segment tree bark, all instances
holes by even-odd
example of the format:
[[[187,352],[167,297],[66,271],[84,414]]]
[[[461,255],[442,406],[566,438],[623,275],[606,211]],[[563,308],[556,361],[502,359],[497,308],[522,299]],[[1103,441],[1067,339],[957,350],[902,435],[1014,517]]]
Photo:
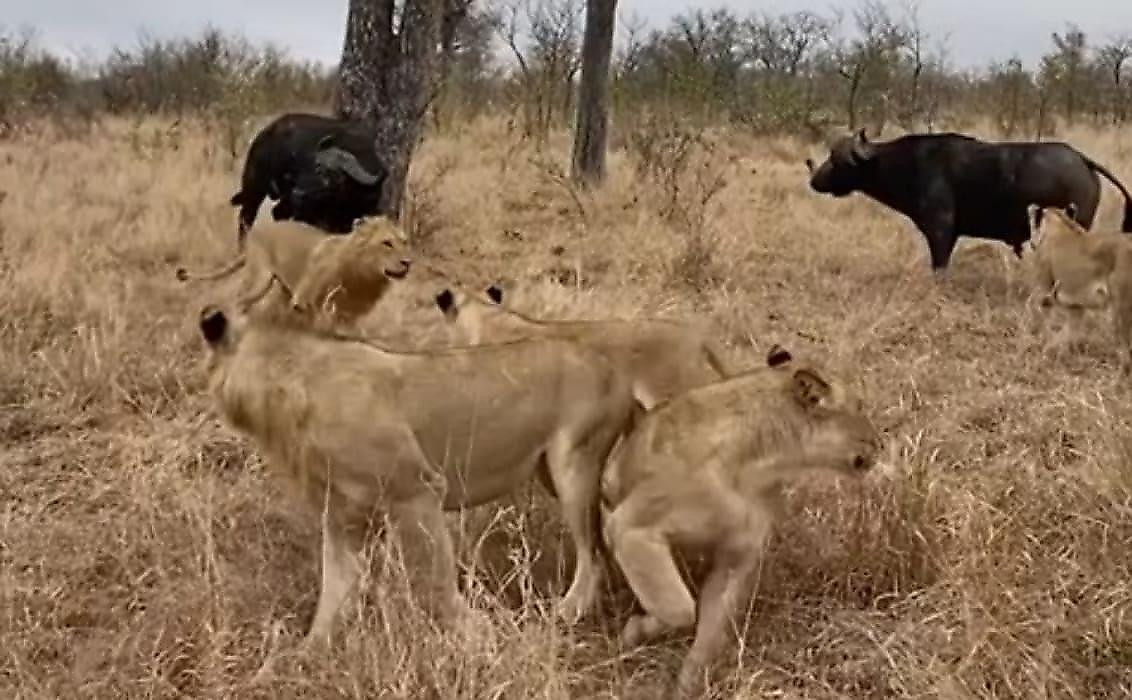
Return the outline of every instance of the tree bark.
[[[408,170],[430,104],[435,94],[443,0],[405,0],[399,29],[394,28],[394,0],[350,0],[348,17],[334,110],[338,116],[371,120],[376,128],[375,150],[385,162],[389,172],[383,187],[380,209],[383,214],[399,220]]]
[[[572,174],[574,180],[588,186],[600,184],[606,176],[606,154],[609,114],[609,85],[615,21],[616,0],[588,0],[582,50],[582,64],[573,153]]]

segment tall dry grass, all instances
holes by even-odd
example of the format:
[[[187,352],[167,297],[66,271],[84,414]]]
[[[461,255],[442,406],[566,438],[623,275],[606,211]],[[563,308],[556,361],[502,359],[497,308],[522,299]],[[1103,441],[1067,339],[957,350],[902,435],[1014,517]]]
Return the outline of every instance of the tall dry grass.
[[[1132,403],[1103,326],[1084,353],[1060,359],[1044,356],[1024,306],[1027,261],[1015,262],[993,243],[961,242],[946,283],[931,282],[923,240],[908,222],[859,197],[831,201],[808,192],[800,143],[750,140],[728,132],[707,135],[670,179],[654,176],[632,145],[612,153],[610,184],[592,196],[572,190],[554,164],[568,161],[566,135],[558,134],[545,161],[492,119],[428,140],[414,165],[406,222],[424,253],[459,269],[467,283],[503,282],[517,308],[552,317],[654,314],[711,318],[736,366],[759,363],[772,341],[799,348],[861,373],[877,418],[892,439],[891,471],[859,484],[808,481],[790,492],[788,513],[776,530],[739,645],[728,654],[722,685],[728,696],[796,698],[1082,698],[1126,696],[1132,688],[1132,424]],[[212,266],[228,258],[234,247],[234,212],[226,203],[238,178],[214,137],[199,127],[109,121],[79,141],[44,130],[4,145],[0,184],[0,371],[0,696],[15,698],[158,697],[657,698],[687,647],[687,636],[630,651],[615,642],[632,600],[615,577],[596,617],[573,630],[558,625],[548,611],[571,571],[561,523],[538,489],[452,520],[467,573],[462,585],[490,618],[489,632],[468,640],[438,633],[405,601],[387,559],[379,556],[364,597],[343,618],[341,644],[327,657],[280,665],[277,679],[257,690],[247,682],[278,637],[293,640],[312,615],[318,583],[317,529],[264,474],[251,447],[215,423],[203,390],[196,313],[207,300],[228,298],[231,286],[186,289],[173,279],[175,265]],[[392,344],[413,347],[444,341],[429,285],[409,278],[366,322]],[[1079,132],[1068,138],[1132,182],[1129,132]],[[1105,184],[1099,226],[1116,226],[1117,198]]]

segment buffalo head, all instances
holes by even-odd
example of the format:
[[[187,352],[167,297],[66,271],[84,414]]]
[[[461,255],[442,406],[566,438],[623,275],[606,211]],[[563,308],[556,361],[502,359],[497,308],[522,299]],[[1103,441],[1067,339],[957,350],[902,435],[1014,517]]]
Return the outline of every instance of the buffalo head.
[[[301,208],[306,201],[319,200],[333,198],[334,192],[339,194],[355,190],[359,186],[379,194],[387,174],[384,168],[378,167],[376,173],[366,169],[354,154],[333,144],[333,135],[322,138],[313,157],[312,166],[302,170],[297,177],[291,192],[292,205],[296,208]]]
[[[811,159],[806,159],[806,164],[811,174],[810,181],[811,188],[820,193],[841,197],[847,196],[859,188],[864,177],[864,170],[874,153],[874,147],[868,141],[863,128],[853,135],[842,137],[832,144],[829,157],[821,165],[816,167]]]

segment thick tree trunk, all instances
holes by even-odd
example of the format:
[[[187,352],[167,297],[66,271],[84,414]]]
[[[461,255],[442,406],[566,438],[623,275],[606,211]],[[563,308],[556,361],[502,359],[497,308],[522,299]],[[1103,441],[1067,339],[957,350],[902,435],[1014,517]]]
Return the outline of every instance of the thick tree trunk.
[[[435,93],[443,0],[406,0],[398,31],[393,28],[394,0],[349,0],[349,11],[334,111],[340,116],[373,120],[377,127],[376,150],[386,163],[389,173],[383,187],[381,212],[393,218],[399,218],[409,166],[430,103]]]
[[[582,50],[582,64],[573,154],[572,175],[575,180],[586,185],[596,185],[604,181],[609,111],[609,85],[615,21],[616,0],[588,0]]]

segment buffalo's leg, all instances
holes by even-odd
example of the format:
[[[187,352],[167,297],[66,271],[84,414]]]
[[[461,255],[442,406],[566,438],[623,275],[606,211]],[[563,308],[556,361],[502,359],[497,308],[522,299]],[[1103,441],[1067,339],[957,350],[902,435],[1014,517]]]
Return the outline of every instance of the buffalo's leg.
[[[244,248],[247,234],[253,225],[257,215],[258,210],[266,195],[259,193],[253,193],[251,194],[243,194],[239,199],[240,207],[238,216],[237,237],[238,250],[242,252]]]
[[[1100,200],[1099,182],[1098,185],[1091,193],[1084,196],[1072,204],[1076,207],[1076,211],[1071,212],[1072,218],[1085,229],[1090,229],[1093,223]]]
[[[284,196],[272,207],[271,213],[274,220],[282,220],[294,218],[294,208],[292,203],[288,197]]]
[[[925,213],[914,217],[914,222],[927,240],[932,270],[939,277],[948,265],[957,240],[954,204],[948,194],[934,190],[928,193],[920,203],[920,210]]]
[[[949,264],[956,242],[956,236],[949,230],[941,230],[937,229],[927,234],[931,267],[934,273],[943,273]]]

